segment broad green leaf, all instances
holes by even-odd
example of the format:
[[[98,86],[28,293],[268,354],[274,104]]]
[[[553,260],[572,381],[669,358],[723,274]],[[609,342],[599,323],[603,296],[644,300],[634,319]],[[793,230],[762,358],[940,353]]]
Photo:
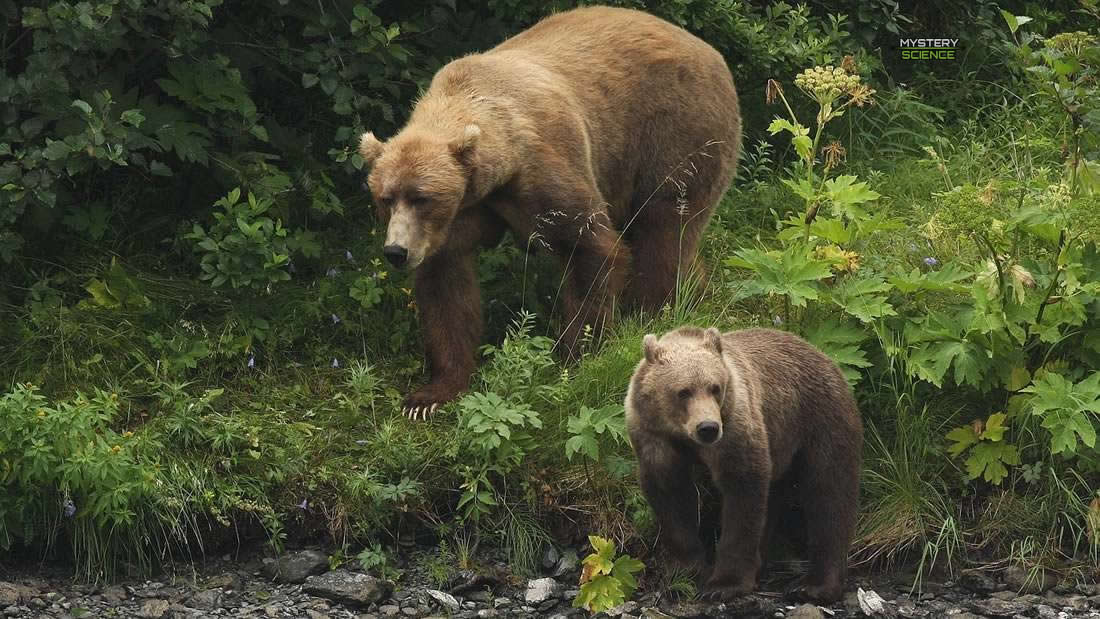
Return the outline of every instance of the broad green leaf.
[[[979,441],[979,437],[970,425],[958,427],[950,431],[946,436],[947,440],[952,441],[953,444],[948,447],[948,452],[952,455],[958,455],[975,444]]]

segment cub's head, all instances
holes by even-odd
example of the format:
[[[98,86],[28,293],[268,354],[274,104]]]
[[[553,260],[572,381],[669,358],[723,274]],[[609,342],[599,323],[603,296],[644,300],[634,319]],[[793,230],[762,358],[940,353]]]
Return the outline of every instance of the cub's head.
[[[714,444],[723,436],[722,408],[727,398],[732,398],[732,371],[723,358],[721,334],[716,328],[681,327],[660,337],[650,333],[643,338],[643,358],[637,366],[628,391],[626,406],[629,425],[652,433],[684,437],[703,445]]]
[[[446,239],[450,226],[462,203],[470,177],[472,155],[481,134],[478,125],[470,124],[455,136],[442,136],[425,130],[407,129],[383,144],[371,132],[363,133],[359,143],[359,153],[370,168],[367,183],[383,221],[388,222],[383,254],[395,267],[415,268],[440,249]]]

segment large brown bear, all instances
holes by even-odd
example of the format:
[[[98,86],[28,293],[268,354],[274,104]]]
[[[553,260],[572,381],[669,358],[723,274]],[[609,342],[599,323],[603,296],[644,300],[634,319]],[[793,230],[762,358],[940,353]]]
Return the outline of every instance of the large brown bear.
[[[625,397],[629,438],[637,457],[641,489],[656,514],[665,545],[675,564],[704,568],[704,549],[700,541],[698,495],[691,477],[696,464],[705,466],[721,497],[721,531],[712,568],[702,570],[705,596],[715,599],[729,599],[754,590],[761,567],[763,554],[779,510],[770,503],[794,489],[803,512],[810,572],[793,595],[823,602],[835,601],[843,591],[849,545],[857,519],[863,426],[851,390],[835,363],[807,342],[793,334],[769,329],[749,329],[722,334],[715,328],[681,327],[659,338],[649,333],[643,340],[644,357],[637,366]]]
[[[369,132],[362,135],[358,149],[370,172],[366,183],[388,227],[383,253],[394,266],[416,269],[415,292],[432,380],[405,399],[405,411],[422,417],[467,388],[483,324],[475,264],[478,248],[496,244],[508,228],[519,242],[557,254],[564,266],[562,347],[569,358],[587,325],[598,335],[621,292],[628,307],[659,308],[669,297],[679,277],[692,267],[701,233],[735,173],[741,138],[739,104],[731,74],[719,52],[683,29],[643,12],[591,6],[553,15],[487,52],[463,57],[443,66],[415,107],[405,127],[385,144]]]

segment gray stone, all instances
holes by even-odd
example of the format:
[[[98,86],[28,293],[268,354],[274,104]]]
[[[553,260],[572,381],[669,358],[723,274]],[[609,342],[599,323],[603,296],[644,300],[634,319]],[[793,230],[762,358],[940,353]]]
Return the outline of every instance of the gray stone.
[[[321,574],[328,570],[329,566],[328,558],[325,554],[315,550],[307,550],[284,554],[273,560],[265,560],[262,569],[263,573],[269,577],[285,583],[303,583],[309,576]]]
[[[112,604],[116,604],[129,598],[130,596],[126,589],[121,586],[107,586],[101,594],[105,601]]]
[[[506,597],[498,597],[493,600],[493,608],[504,608],[509,606],[512,604],[512,600]]]
[[[979,600],[972,603],[973,610],[981,614],[994,617],[1011,617],[1019,613],[1023,613],[1028,610],[1028,606],[1015,602],[991,597],[985,600]]]
[[[661,608],[667,614],[684,619],[699,619],[708,616],[708,605],[703,603],[682,601]]]
[[[824,619],[824,614],[818,606],[810,604],[803,604],[798,606],[785,615],[789,619]]]
[[[501,616],[500,611],[493,609],[482,609],[477,612],[477,617],[485,619],[495,619]]]
[[[0,582],[0,607],[16,606],[20,604],[24,603],[33,597],[35,592],[28,587],[12,583],[4,582]]]
[[[995,591],[999,588],[996,582],[988,576],[979,572],[966,572],[959,578],[959,584],[963,587],[973,592],[980,593],[991,593]]]
[[[488,603],[493,599],[493,595],[491,591],[487,590],[476,590],[468,593],[465,597],[469,600],[481,603]]]
[[[631,614],[636,612],[639,606],[637,602],[631,601],[627,601],[606,611],[606,614],[612,617],[619,617],[625,614]]]
[[[542,561],[543,567],[548,570],[556,566],[561,556],[557,549],[553,545],[549,545],[543,554]]]
[[[428,589],[426,594],[443,606],[449,609],[455,610],[459,609],[461,605],[455,597],[447,593],[438,590]]]
[[[147,599],[141,606],[137,612],[136,616],[145,619],[159,619],[167,613],[171,605],[167,600],[159,599]]]
[[[1010,590],[1024,594],[1038,594],[1054,587],[1059,583],[1059,577],[1052,571],[1039,568],[1033,571],[1014,565],[1005,569],[1001,577]]]
[[[378,609],[382,616],[388,617],[392,617],[400,614],[401,610],[399,606],[393,605],[381,605]]]
[[[524,597],[524,601],[528,604],[540,604],[554,597],[560,587],[559,583],[552,578],[541,578],[528,581]]]
[[[421,613],[416,608],[412,607],[405,607],[401,609],[402,614],[409,617],[418,617]]]
[[[576,571],[579,565],[579,559],[576,550],[569,548],[564,551],[553,570],[552,575],[556,578],[560,578]]]
[[[1041,619],[1057,619],[1059,614],[1057,610],[1050,606],[1042,604],[1038,604],[1036,608],[1038,615]]]
[[[339,569],[320,575],[308,576],[302,590],[308,594],[342,603],[351,606],[366,606],[389,597],[393,590],[393,583],[365,574]]]
[[[194,608],[205,610],[210,610],[222,607],[224,594],[220,589],[208,589],[196,593],[186,600],[187,605]]]
[[[647,608],[643,610],[642,615],[641,614],[642,619],[676,619],[671,616],[655,608]]]
[[[211,577],[204,582],[206,588],[217,588],[238,591],[243,588],[243,582],[241,576],[234,572],[228,572]]]

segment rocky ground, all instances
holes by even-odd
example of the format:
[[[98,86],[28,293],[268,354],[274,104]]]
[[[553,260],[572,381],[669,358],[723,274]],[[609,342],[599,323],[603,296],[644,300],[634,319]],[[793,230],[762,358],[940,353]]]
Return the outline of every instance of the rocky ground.
[[[188,618],[196,617],[301,618],[431,618],[586,617],[586,612],[570,607],[577,590],[579,568],[576,551],[548,551],[543,562],[544,574],[534,579],[515,579],[501,563],[475,572],[433,562],[429,554],[406,563],[396,584],[346,566],[331,570],[327,554],[312,549],[287,552],[280,559],[223,559],[210,562],[200,569],[183,564],[159,579],[100,586],[76,585],[59,569],[23,565],[16,567],[0,564],[0,612],[5,617],[79,618],[86,617]],[[956,582],[926,583],[919,595],[910,593],[911,579],[879,580],[855,575],[845,601],[828,607],[788,604],[779,594],[752,595],[731,604],[708,604],[676,599],[653,591],[639,591],[633,600],[598,617],[641,618],[776,617],[811,619],[876,616],[885,617],[1035,617],[1057,619],[1100,616],[1100,584],[1070,586],[1053,580],[1026,583],[1023,570],[1008,569],[996,577],[969,573]]]

